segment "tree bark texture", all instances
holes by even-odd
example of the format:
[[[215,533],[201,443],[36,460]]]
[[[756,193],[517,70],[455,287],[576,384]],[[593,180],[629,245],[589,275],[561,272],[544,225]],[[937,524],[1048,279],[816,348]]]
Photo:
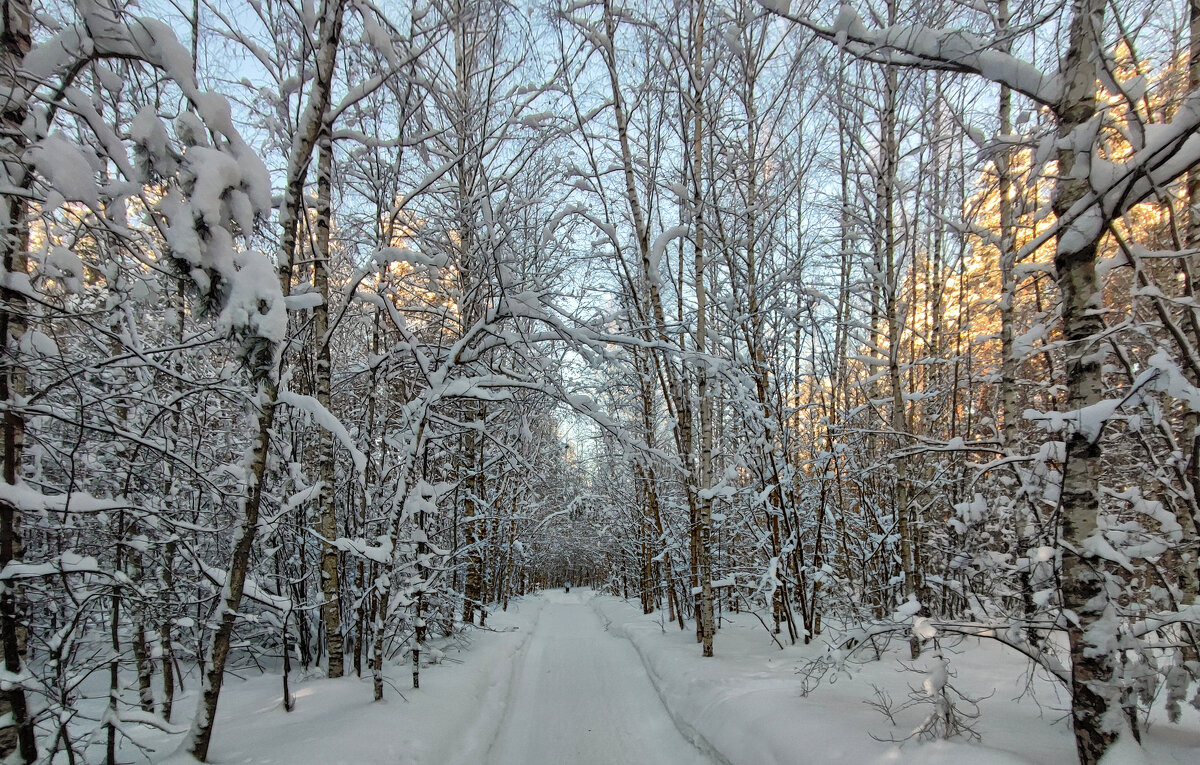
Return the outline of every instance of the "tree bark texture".
[[[235,527],[230,566],[213,621],[217,623],[204,662],[202,695],[186,744],[187,751],[202,762],[207,760],[215,717],[238,610],[243,594],[260,513],[269,447],[278,407],[279,385],[277,372],[260,385],[258,396],[259,411],[255,428],[256,438],[249,457],[246,492],[242,504],[242,521]],[[317,72],[289,162],[288,181],[280,214],[281,242],[278,270],[281,290],[285,296],[290,292],[305,178],[318,137],[330,105],[333,74],[340,37],[345,0],[326,0],[320,24]]]

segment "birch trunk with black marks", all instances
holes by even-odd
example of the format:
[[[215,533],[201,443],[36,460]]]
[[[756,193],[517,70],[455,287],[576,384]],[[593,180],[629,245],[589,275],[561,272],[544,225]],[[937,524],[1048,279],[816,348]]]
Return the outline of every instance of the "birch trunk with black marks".
[[[338,535],[337,516],[334,498],[335,473],[334,434],[320,427],[316,471],[320,487],[318,497],[318,532],[321,538],[321,615],[325,631],[327,651],[327,677],[342,678],[344,658],[339,579],[339,552],[332,542]],[[313,286],[322,299],[313,310],[312,336],[316,351],[315,378],[316,399],[327,411],[331,410],[331,361],[329,329],[329,273],[332,177],[333,169],[332,126],[323,121],[318,146],[316,215],[316,249],[313,268]]]
[[[614,46],[617,24],[617,14],[610,0],[604,0],[602,7],[603,38],[599,46],[608,76],[612,97],[612,107],[619,148],[624,185],[624,195],[632,221],[641,270],[641,280],[645,294],[637,294],[637,287],[630,278],[628,285],[638,309],[639,317],[649,325],[643,333],[643,340],[667,345],[676,343],[668,334],[657,268],[653,260],[648,221],[638,193],[634,158],[630,143],[628,115],[620,83],[620,71]],[[697,623],[697,642],[704,643],[704,617],[700,614],[703,594],[698,563],[706,556],[699,551],[706,542],[700,531],[699,485],[699,471],[693,459],[691,402],[681,379],[683,375],[669,360],[662,358],[660,353],[650,350],[650,357],[667,405],[668,413],[674,423],[673,432],[681,466],[685,474],[684,487],[689,516],[693,529],[691,536],[693,585],[701,589],[701,599],[694,601]]]
[[[1088,177],[1075,177],[1073,170],[1081,161],[1078,134],[1096,115],[1096,79],[1105,0],[1074,0],[1068,50],[1060,68],[1064,90],[1058,109],[1057,175],[1051,205],[1061,227],[1057,235],[1054,263],[1061,296],[1069,411],[1079,413],[1066,438],[1066,455],[1060,503],[1062,551],[1061,595],[1068,622],[1067,630],[1072,666],[1072,721],[1081,765],[1095,765],[1115,741],[1119,730],[1120,703],[1113,683],[1116,655],[1115,606],[1111,593],[1109,564],[1088,550],[1089,540],[1099,533],[1101,452],[1096,429],[1083,422],[1085,410],[1103,400],[1102,375],[1106,354],[1103,342],[1103,298],[1096,268],[1098,244],[1105,227],[1086,215],[1072,221],[1068,213],[1090,190]]]
[[[241,503],[242,519],[235,529],[229,568],[213,620],[216,624],[204,661],[202,697],[184,748],[201,762],[207,760],[215,717],[238,611],[244,591],[251,555],[258,526],[269,447],[279,402],[279,370],[272,370],[266,380],[260,383],[257,394],[258,414],[246,472],[246,492]],[[325,0],[320,23],[315,77],[288,163],[287,183],[280,214],[281,243],[277,267],[280,286],[284,296],[290,292],[305,180],[315,146],[330,106],[334,67],[340,40],[345,0]]]

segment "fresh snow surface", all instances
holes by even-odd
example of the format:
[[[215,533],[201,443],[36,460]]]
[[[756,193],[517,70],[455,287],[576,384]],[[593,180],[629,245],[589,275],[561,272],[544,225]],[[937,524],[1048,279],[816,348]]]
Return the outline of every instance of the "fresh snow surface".
[[[500,732],[482,761],[494,765],[531,765],[535,763],[585,765],[652,763],[659,765],[697,765],[710,762],[679,733],[643,667],[632,644],[605,629],[605,624],[590,603],[591,592],[577,589],[571,592],[549,591],[537,623],[514,668],[515,677]]]
[[[895,651],[802,694],[802,666],[824,650],[819,644],[778,647],[753,615],[724,613],[716,641],[716,658],[702,659],[691,628],[685,631],[624,601],[582,589],[548,591],[512,601],[507,611],[489,614],[487,630],[467,627],[465,647],[458,640],[437,642],[446,659],[422,670],[422,689],[413,691],[407,660],[387,667],[386,701],[372,703],[370,678],[304,679],[293,673],[294,712],[282,711],[279,674],[227,676],[209,757],[213,765],[615,765],[641,764],[800,765],[915,763],[922,765],[995,765],[1075,762],[1073,741],[1064,720],[1066,700],[1050,680],[1028,677],[1027,663],[991,642],[943,643],[944,665],[930,649],[914,664]],[[898,743],[930,710],[926,706],[897,712],[895,727],[867,704],[877,686],[899,703],[938,678],[980,700],[979,744],[962,740]],[[1157,717],[1145,736],[1145,749],[1124,741],[1114,752],[1113,763],[1200,763],[1196,710],[1187,707],[1183,725],[1172,725]],[[150,753],[124,743],[120,761],[191,765],[196,762],[178,750],[184,735],[164,733],[129,720],[125,726]],[[196,677],[193,671],[173,722],[186,729],[195,701]],[[88,761],[103,760],[103,735],[90,748]],[[98,717],[101,692],[85,711]],[[126,677],[126,688],[136,688],[136,678]]]
[[[1029,663],[993,642],[942,640],[942,651],[949,664],[943,664],[929,644],[920,659],[908,662],[907,641],[898,641],[880,660],[851,665],[852,674],[829,675],[806,696],[802,692],[804,666],[826,650],[818,639],[808,646],[787,644],[786,635],[777,636],[786,647],[781,650],[754,615],[725,613],[715,641],[715,658],[701,659],[693,628],[681,631],[677,624],[662,624],[661,614],[643,615],[637,605],[606,596],[591,601],[613,633],[626,637],[635,648],[678,728],[693,737],[702,736],[715,761],[735,765],[964,765],[1059,764],[1076,762],[1074,742],[1066,721],[1067,699],[1056,683],[1040,675],[1029,677]],[[897,711],[912,690],[923,695],[925,686],[947,681],[979,702],[980,717],[973,723],[982,740],[973,744],[962,738],[924,743],[914,740],[898,743],[889,739],[904,739],[933,709],[925,704]],[[1151,727],[1143,733],[1144,748],[1125,742],[1104,762],[1167,765],[1175,763],[1200,763],[1200,742],[1196,710],[1188,707],[1181,725],[1169,724],[1157,709]],[[875,699],[875,687],[892,697],[896,725],[866,703]]]
[[[279,675],[270,674],[243,681],[229,675],[221,698],[210,756],[211,764],[283,765],[608,765],[640,763],[659,765],[701,765],[711,762],[678,732],[630,642],[608,631],[594,606],[595,594],[583,588],[567,593],[555,590],[512,601],[508,611],[489,614],[487,629],[468,629],[469,647],[461,651],[442,645],[447,660],[422,672],[422,689],[413,691],[408,663],[389,666],[385,703],[372,703],[370,677],[292,679],[295,711],[282,710]],[[156,750],[149,759],[174,765],[192,765],[195,761],[177,750],[184,737],[144,729],[138,740]],[[187,727],[195,694],[190,694],[173,721]],[[126,745],[123,762],[147,761]]]
[[[473,753],[488,751],[503,716],[514,667],[545,601],[537,596],[511,602],[508,611],[489,614],[488,630],[467,629],[467,646],[442,640],[431,643],[446,655],[438,665],[423,667],[420,690],[412,690],[409,657],[385,668],[385,701],[373,703],[370,675],[329,680],[319,676],[305,679],[293,671],[291,689],[296,702],[293,713],[282,708],[280,675],[276,672],[241,678],[227,675],[218,710],[209,762],[213,765],[452,765],[481,762]],[[120,761],[133,764],[151,762],[166,765],[194,765],[195,760],[179,750],[185,736],[169,735],[142,726],[129,725],[140,742],[155,749],[146,756],[125,742]],[[198,685],[194,671],[187,679],[188,695],[178,703],[173,722],[185,729],[190,724]],[[92,749],[90,762],[103,762],[103,735]],[[128,677],[126,685],[136,689],[136,678]]]

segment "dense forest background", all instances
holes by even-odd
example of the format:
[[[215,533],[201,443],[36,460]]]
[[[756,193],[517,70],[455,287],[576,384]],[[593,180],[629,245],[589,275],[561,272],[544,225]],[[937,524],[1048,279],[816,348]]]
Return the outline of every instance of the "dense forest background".
[[[431,635],[452,635],[534,588],[587,583],[633,599],[697,635],[697,654],[720,652],[719,614],[753,611],[778,641],[829,641],[831,664],[893,638],[914,656],[940,634],[970,634],[1003,643],[1070,689],[1080,761],[1093,763],[1158,702],[1178,719],[1200,672],[1197,558],[1200,529],[1200,168],[1200,0],[870,0],[850,4],[691,0],[520,3],[501,0],[196,0],[192,3],[4,0],[0,33],[3,481],[0,485],[0,635],[5,659],[3,748],[29,763],[105,741],[111,763],[130,722],[170,727],[183,683],[204,686],[187,750],[205,760],[223,676],[232,667],[371,675],[377,700],[400,675],[417,687]],[[108,677],[107,711],[95,720],[80,712],[89,679]]]

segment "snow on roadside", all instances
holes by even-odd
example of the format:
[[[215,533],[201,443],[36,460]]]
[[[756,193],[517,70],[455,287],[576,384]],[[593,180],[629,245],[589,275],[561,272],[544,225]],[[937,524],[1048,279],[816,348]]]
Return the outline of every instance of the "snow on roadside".
[[[373,703],[370,676],[291,681],[296,707],[290,714],[282,710],[280,677],[273,673],[240,682],[232,676],[227,679],[215,726],[210,762],[219,765],[230,763],[290,765],[438,765],[475,761],[476,752],[486,752],[502,720],[515,662],[545,602],[538,597],[511,601],[507,612],[489,614],[489,630],[469,630],[470,646],[464,650],[444,646],[445,660],[422,670],[422,689],[412,690],[409,664],[398,663],[388,668],[384,703]],[[147,731],[138,739],[156,750],[150,761],[172,765],[196,762],[178,749],[184,736]],[[177,709],[175,723],[189,723],[196,696],[190,692]],[[126,745],[122,761],[145,761]]]
[[[852,676],[828,677],[807,696],[802,695],[802,677],[797,670],[824,650],[821,645],[778,647],[753,615],[727,613],[717,639],[715,659],[702,659],[693,632],[668,623],[664,631],[658,614],[644,616],[638,608],[615,598],[601,596],[591,601],[613,633],[631,640],[662,700],[682,732],[731,765],[795,765],[799,763],[921,763],[925,765],[1008,765],[1012,763],[1074,763],[1074,743],[1064,718],[1066,701],[1053,682],[1035,677],[1031,696],[1025,692],[1029,681],[1026,663],[991,643],[972,643],[959,653],[946,648],[955,687],[979,700],[980,717],[974,726],[983,739],[973,744],[961,739],[920,743],[914,740],[899,744],[887,739],[902,739],[933,710],[928,704],[896,714],[896,726],[865,702],[875,699],[875,686],[889,694],[897,706],[906,700],[911,689],[921,689],[925,673],[905,671],[896,653],[858,667]],[[1145,734],[1147,760],[1157,763],[1200,763],[1200,737],[1191,721],[1182,726],[1157,723]],[[935,660],[929,650],[915,665],[925,669]]]

